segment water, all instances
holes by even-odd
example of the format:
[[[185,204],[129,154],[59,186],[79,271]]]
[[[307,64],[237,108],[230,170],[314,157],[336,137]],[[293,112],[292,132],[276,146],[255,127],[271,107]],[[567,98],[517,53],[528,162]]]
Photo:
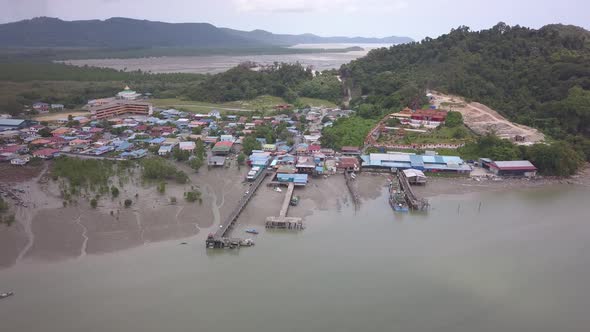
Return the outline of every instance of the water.
[[[299,62],[306,66],[312,66],[315,70],[338,69],[341,65],[366,55],[372,48],[391,46],[386,44],[367,44],[361,46],[365,50],[340,53],[289,54],[277,55],[253,55],[231,56],[227,55],[201,56],[160,57],[121,59],[101,59],[67,60],[65,62],[72,65],[81,66],[87,65],[91,66],[112,68],[118,70],[125,69],[129,71],[140,69],[146,71],[157,73],[217,73],[225,71],[244,62],[251,61],[268,66],[276,62],[294,63]],[[327,48],[336,49],[354,46],[358,44],[306,44],[305,46],[297,44],[297,48]]]
[[[589,325],[590,289],[587,285],[590,275],[590,226],[588,201],[590,189],[568,186],[529,191],[440,197],[431,200],[433,209],[428,215],[394,215],[387,204],[385,192],[378,199],[364,203],[357,213],[345,207],[340,211],[317,212],[306,221],[308,228],[301,233],[262,233],[256,246],[235,251],[207,252],[200,240],[189,240],[189,245],[183,246],[176,241],[158,243],[112,254],[87,256],[80,259],[48,264],[20,264],[0,272],[0,288],[14,289],[16,296],[0,301],[0,319],[3,331],[388,331],[494,331],[587,331]]]

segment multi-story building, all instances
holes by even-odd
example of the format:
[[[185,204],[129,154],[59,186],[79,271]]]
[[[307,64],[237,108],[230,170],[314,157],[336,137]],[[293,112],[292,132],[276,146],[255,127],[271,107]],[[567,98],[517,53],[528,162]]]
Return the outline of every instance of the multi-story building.
[[[92,115],[92,119],[95,120],[106,119],[119,116],[125,114],[132,114],[149,116],[153,114],[152,106],[150,103],[135,101],[130,101],[118,100],[111,103],[91,108],[90,111]]]

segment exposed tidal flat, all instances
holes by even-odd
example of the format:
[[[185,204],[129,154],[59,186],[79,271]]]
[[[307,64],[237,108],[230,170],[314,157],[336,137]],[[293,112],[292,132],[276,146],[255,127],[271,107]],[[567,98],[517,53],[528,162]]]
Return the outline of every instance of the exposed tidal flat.
[[[242,236],[244,227],[257,227],[262,233],[256,237],[256,246],[237,250],[205,250],[204,238],[246,188],[238,178],[243,174],[236,169],[217,169],[190,177],[204,192],[203,205],[193,204],[189,213],[176,215],[177,219],[200,228],[200,232],[182,234],[182,240],[163,237],[142,242],[125,250],[103,250],[101,254],[90,254],[93,238],[92,222],[111,228],[109,221],[97,219],[90,209],[81,208],[82,214],[61,215],[68,209],[47,207],[46,217],[33,221],[34,242],[45,243],[40,227],[50,234],[49,245],[40,251],[32,244],[30,252],[50,252],[55,245],[59,252],[75,252],[77,256],[62,260],[27,253],[12,267],[0,270],[0,288],[15,291],[15,296],[0,303],[0,318],[6,331],[101,331],[110,330],[133,331],[239,330],[244,331],[390,331],[586,331],[590,323],[586,310],[590,304],[590,290],[586,285],[590,272],[590,226],[589,187],[582,184],[509,185],[492,183],[485,187],[460,179],[436,178],[421,191],[430,198],[431,210],[424,214],[395,214],[387,204],[386,176],[363,174],[359,176],[360,208],[355,211],[341,175],[315,179],[305,189],[297,189],[295,194],[301,196],[300,205],[289,210],[289,215],[304,217],[307,228],[301,232],[266,232],[262,226],[265,217],[277,213],[283,195],[263,185],[240,217],[235,234]],[[173,211],[158,212],[158,196],[142,192],[146,202],[118,220],[135,220],[131,215],[152,216],[152,222],[141,218],[142,223],[164,225],[176,223]],[[87,227],[87,255],[81,256],[84,229],[76,225],[78,215]],[[130,221],[121,231],[105,230],[104,234],[126,234],[125,227],[140,236]]]
[[[260,65],[270,65],[276,62],[299,63],[312,67],[317,70],[338,69],[341,65],[366,55],[373,48],[389,46],[380,44],[362,44],[363,50],[357,50],[345,52],[306,53],[292,54],[265,54],[243,55],[215,55],[193,56],[173,56],[130,58],[82,59],[65,60],[64,63],[79,66],[85,65],[131,71],[136,70],[157,73],[220,73],[245,62],[254,62]],[[357,45],[351,44],[310,44],[308,45],[296,45],[295,48],[308,49],[340,49]]]

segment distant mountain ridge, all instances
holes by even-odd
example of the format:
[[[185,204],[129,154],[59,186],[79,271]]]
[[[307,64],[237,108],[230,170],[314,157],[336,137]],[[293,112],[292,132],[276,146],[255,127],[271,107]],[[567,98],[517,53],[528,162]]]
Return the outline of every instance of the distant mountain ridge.
[[[298,44],[321,43],[386,43],[397,44],[414,41],[408,37],[367,38],[361,37],[322,37],[311,34],[294,35],[282,34],[275,34],[263,30],[243,31],[226,28],[220,28],[208,23],[169,23],[116,17],[105,20],[94,20],[64,21],[58,18],[40,17],[0,25],[0,47],[98,47],[105,48],[152,47],[230,48],[262,47],[275,46],[288,46]]]

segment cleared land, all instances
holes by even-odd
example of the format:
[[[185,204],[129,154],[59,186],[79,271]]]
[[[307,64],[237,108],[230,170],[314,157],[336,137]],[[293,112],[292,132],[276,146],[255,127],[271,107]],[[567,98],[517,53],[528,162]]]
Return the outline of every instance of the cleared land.
[[[85,116],[89,117],[90,116],[90,112],[82,111],[65,111],[63,112],[53,113],[38,115],[34,117],[34,120],[39,121],[54,121],[59,119],[68,118],[69,115],[72,115],[72,117],[81,116]]]
[[[545,140],[544,135],[536,129],[511,122],[494,110],[482,104],[475,102],[468,103],[465,99],[457,96],[443,94],[432,90],[433,98],[432,103],[441,109],[457,111],[463,115],[465,125],[478,134],[482,135],[491,132],[495,132],[499,137],[512,140],[517,136],[523,136],[525,139],[524,143],[529,144],[536,143]]]
[[[153,99],[152,102],[155,106],[162,107],[169,107],[181,109],[192,112],[208,112],[214,109],[221,111],[242,112],[262,111],[271,110],[277,105],[282,104],[286,104],[285,100],[279,97],[264,95],[251,100],[219,103],[212,103],[178,99]],[[299,98],[302,104],[314,107],[323,107],[336,108],[336,105],[332,102],[320,99],[306,98]]]

